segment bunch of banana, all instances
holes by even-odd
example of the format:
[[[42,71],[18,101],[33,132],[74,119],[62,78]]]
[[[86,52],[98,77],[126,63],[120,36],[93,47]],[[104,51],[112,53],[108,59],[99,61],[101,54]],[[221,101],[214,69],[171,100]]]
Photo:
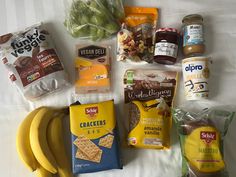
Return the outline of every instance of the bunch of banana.
[[[41,107],[34,110],[28,114],[19,127],[17,134],[16,143],[17,149],[19,156],[25,165],[29,168],[31,172],[36,171],[37,177],[51,177],[57,173],[61,177],[73,177],[71,170],[70,162],[66,152],[65,145],[63,141],[62,118],[64,115],[63,110],[49,108],[47,107]]]

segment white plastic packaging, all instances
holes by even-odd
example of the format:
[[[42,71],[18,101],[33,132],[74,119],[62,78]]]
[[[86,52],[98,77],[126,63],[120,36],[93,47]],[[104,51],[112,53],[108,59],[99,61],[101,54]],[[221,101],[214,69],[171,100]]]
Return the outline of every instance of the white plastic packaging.
[[[25,30],[0,36],[0,58],[2,62],[10,74],[9,73],[9,77],[13,83],[14,83],[25,98],[29,100],[35,100],[42,96],[62,88],[69,84],[68,77],[60,60],[56,52],[55,47],[48,31],[44,29],[41,24],[38,24],[25,29]]]

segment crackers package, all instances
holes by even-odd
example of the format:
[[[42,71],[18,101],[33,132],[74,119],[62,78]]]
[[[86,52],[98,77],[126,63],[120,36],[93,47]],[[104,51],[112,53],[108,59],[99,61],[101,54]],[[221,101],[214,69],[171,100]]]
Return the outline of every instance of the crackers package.
[[[81,173],[86,173],[99,171],[113,169],[121,169],[122,165],[119,154],[118,135],[115,118],[114,105],[113,101],[108,101],[95,104],[86,104],[82,105],[78,104],[74,104],[70,106],[70,123],[72,143],[72,152],[73,172],[74,174]]]
[[[101,93],[108,92],[110,89],[110,81],[111,83],[110,76],[111,61],[110,54],[110,46],[106,45],[77,45],[76,47],[77,57],[75,61],[76,75],[76,84],[75,82],[76,93]]]
[[[129,124],[128,145],[139,148],[167,149],[170,147],[170,139],[171,117],[171,108],[173,103],[173,99],[175,94],[177,79],[177,72],[173,71],[144,70],[127,70],[125,74],[124,81],[125,87],[124,91],[125,97],[125,104],[126,102],[128,107],[129,113]]]
[[[224,144],[223,142],[227,133],[228,128],[236,113],[225,107],[217,107],[215,108],[205,109],[200,112],[188,112],[184,110],[177,108],[173,110],[173,117],[176,124],[179,136],[182,156],[182,177],[229,177],[224,159]]]

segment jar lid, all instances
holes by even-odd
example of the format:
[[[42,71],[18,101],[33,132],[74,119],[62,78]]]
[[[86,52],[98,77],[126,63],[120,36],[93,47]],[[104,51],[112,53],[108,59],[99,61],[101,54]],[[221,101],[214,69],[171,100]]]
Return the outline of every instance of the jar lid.
[[[177,29],[173,28],[161,28],[155,31],[158,32],[174,32],[179,34],[179,31]]]
[[[203,17],[201,15],[197,14],[192,14],[185,16],[182,21],[183,24],[185,21],[193,21],[198,20],[203,21]]]

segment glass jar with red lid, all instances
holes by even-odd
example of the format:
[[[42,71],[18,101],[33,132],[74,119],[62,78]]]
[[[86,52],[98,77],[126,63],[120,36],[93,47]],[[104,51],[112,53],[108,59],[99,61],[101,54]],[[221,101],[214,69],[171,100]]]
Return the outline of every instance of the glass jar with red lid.
[[[155,36],[155,44],[154,57],[154,61],[157,63],[164,64],[168,64],[170,65],[175,63],[177,59],[178,54],[178,50],[179,44],[180,34],[177,29],[173,28],[161,28],[157,30]]]

